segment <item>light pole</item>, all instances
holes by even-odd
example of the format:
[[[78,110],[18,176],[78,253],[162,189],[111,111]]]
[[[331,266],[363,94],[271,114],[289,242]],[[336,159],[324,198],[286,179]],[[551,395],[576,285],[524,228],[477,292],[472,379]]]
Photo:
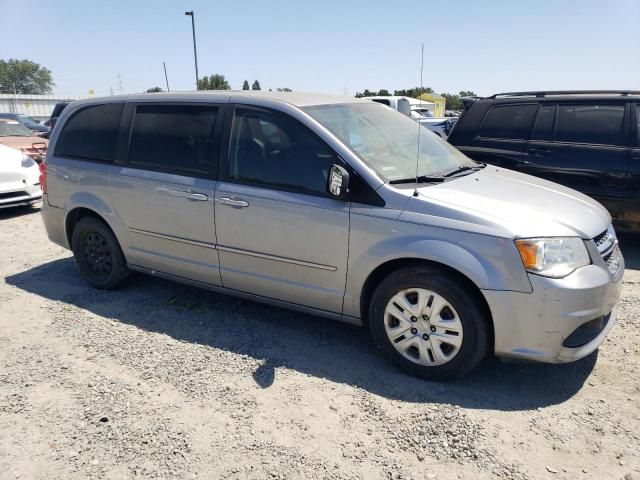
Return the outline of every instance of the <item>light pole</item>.
[[[184,14],[191,17],[192,27],[193,38],[194,56],[195,63],[196,83],[196,90],[199,90],[198,77],[199,79],[198,72],[198,68],[197,53],[196,42],[194,12],[192,11],[188,11]]]

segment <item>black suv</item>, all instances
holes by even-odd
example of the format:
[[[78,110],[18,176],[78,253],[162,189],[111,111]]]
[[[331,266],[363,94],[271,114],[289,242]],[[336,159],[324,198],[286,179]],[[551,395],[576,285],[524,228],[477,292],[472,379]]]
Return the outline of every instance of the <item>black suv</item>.
[[[474,160],[500,166],[543,178],[577,190],[598,200],[609,210],[618,228],[640,230],[640,91],[550,91],[546,92],[522,92],[497,94],[486,98],[464,98],[465,110],[448,138],[449,142]]]

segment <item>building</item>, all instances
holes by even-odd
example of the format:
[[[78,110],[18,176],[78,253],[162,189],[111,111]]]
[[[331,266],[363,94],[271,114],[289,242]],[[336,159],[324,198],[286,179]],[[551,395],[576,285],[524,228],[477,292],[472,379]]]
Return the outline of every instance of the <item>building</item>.
[[[56,103],[63,101],[68,101],[77,100],[86,97],[74,96],[42,95],[0,94],[0,113],[17,113],[27,115],[41,121],[49,118]]]
[[[446,99],[442,96],[436,93],[428,94],[426,93],[419,96],[420,99],[435,103],[434,104],[434,109],[433,116],[437,118],[445,117],[445,111]]]

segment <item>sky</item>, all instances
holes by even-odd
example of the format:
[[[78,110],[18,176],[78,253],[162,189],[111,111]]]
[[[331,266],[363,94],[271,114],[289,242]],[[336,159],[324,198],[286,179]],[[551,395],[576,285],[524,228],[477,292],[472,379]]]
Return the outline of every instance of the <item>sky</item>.
[[[420,84],[420,45],[425,43],[423,84],[439,93],[471,90],[482,96],[504,91],[579,89],[640,89],[640,0],[513,0],[481,0],[395,1],[325,0],[314,2],[298,0],[227,1],[203,0],[0,0],[0,59],[16,58],[33,60],[52,70],[57,95],[86,95],[92,89],[95,96],[143,91],[156,85],[166,89],[162,62],[166,62],[170,90],[193,90],[195,85],[191,20],[183,12],[194,10],[200,75],[224,74],[234,89],[240,89],[245,78],[251,84],[257,78],[264,89],[286,87],[296,90],[351,95],[366,88],[372,90],[409,88]]]

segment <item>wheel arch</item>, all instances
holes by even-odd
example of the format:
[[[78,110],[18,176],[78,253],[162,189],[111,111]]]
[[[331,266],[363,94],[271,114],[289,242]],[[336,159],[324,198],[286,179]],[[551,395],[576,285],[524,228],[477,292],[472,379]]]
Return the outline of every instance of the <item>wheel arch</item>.
[[[65,233],[67,238],[68,244],[71,249],[73,248],[72,243],[73,231],[77,223],[83,218],[91,217],[101,221],[114,233],[108,221],[101,215],[94,210],[86,207],[76,207],[67,213],[65,220]]]
[[[494,342],[494,324],[491,311],[487,302],[478,285],[468,276],[459,270],[443,263],[427,259],[415,257],[408,257],[389,260],[379,265],[370,272],[363,285],[360,298],[360,308],[361,320],[364,326],[368,324],[368,308],[375,289],[384,278],[391,273],[399,269],[413,267],[435,267],[444,271],[458,278],[473,295],[483,309],[487,320],[487,324],[491,349],[493,350]]]

